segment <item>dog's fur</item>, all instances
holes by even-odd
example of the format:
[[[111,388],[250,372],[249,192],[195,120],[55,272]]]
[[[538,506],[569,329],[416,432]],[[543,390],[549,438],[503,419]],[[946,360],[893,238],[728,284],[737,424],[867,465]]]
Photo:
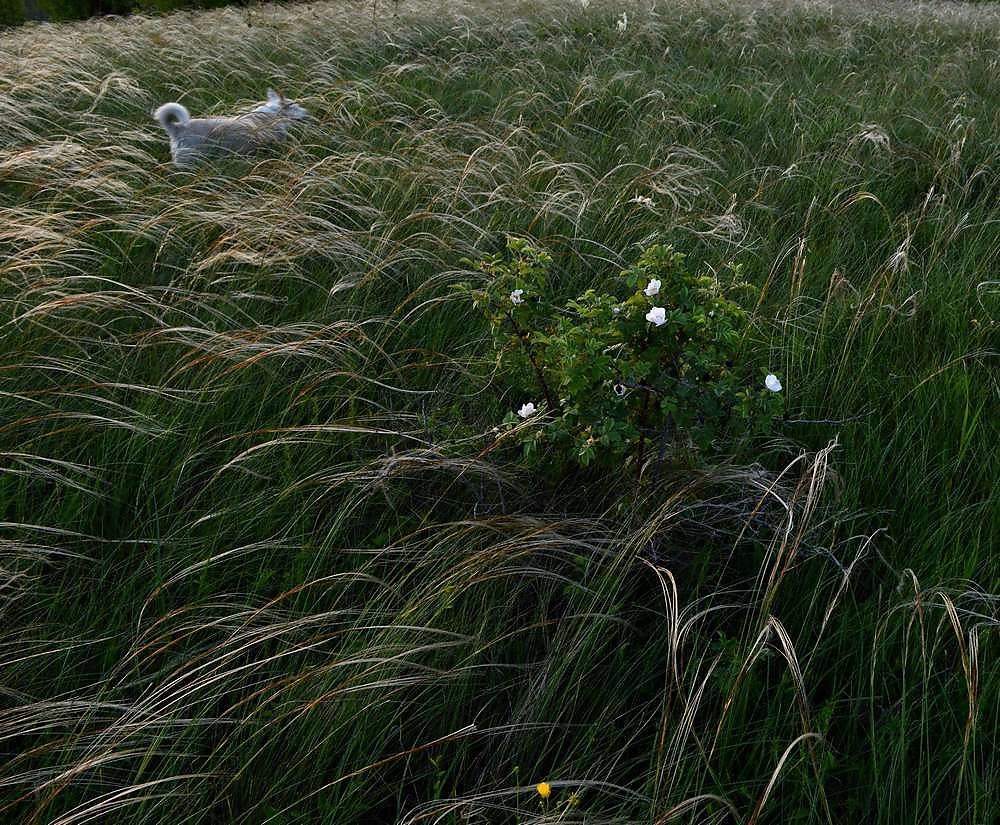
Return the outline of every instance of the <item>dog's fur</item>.
[[[292,124],[309,116],[304,108],[269,88],[266,100],[247,113],[229,117],[192,118],[184,106],[175,102],[163,104],[153,114],[169,136],[172,160],[176,166],[188,166],[211,157],[229,153],[250,154],[284,140]]]

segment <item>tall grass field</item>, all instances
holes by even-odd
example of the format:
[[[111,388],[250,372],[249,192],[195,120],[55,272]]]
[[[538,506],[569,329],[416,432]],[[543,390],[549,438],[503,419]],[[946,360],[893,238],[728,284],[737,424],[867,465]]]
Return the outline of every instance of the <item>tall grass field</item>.
[[[840,823],[989,825],[1000,820],[1000,10],[990,3],[784,0],[531,1],[435,0],[329,1],[0,29],[0,823],[15,825],[370,825]],[[675,427],[648,439],[626,450],[588,428],[587,461],[547,439],[575,399],[510,368],[511,348],[546,341],[537,329],[499,336],[474,294],[511,261],[508,243],[549,256],[544,282],[562,324],[581,318],[578,296],[607,294],[650,248],[669,244],[707,284],[738,270],[746,320],[724,369],[751,376],[746,392],[782,406],[769,425],[749,434],[720,425],[704,449]],[[177,170],[152,109],[175,99],[199,116],[246,111],[273,86],[312,113],[277,150]],[[617,356],[583,336],[566,358],[584,370]],[[626,410],[644,383],[615,391]]]

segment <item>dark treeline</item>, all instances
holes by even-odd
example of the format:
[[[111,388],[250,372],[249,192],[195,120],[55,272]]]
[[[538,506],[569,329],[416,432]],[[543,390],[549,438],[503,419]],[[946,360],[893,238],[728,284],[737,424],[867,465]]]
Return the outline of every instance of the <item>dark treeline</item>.
[[[228,5],[246,5],[249,0],[0,0],[0,26],[20,24],[28,20],[48,20],[59,21],[83,19],[93,16],[111,14],[127,14],[133,12],[164,12],[180,8],[210,8]]]

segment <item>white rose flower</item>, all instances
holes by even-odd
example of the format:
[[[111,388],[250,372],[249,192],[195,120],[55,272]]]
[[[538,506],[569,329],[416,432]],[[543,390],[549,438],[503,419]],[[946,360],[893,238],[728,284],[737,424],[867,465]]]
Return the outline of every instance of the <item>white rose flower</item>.
[[[774,393],[779,393],[782,389],[782,384],[776,375],[772,374],[768,374],[765,379],[765,385],[768,390]]]
[[[524,302],[523,293],[524,295],[524,289],[516,289],[510,293],[510,299],[515,306]]]
[[[666,317],[665,308],[661,307],[654,307],[645,316],[646,320],[658,327],[666,322]]]
[[[526,419],[533,415],[536,411],[536,407],[531,401],[522,405],[518,412],[518,415],[523,418]]]
[[[648,297],[653,297],[659,293],[661,285],[661,281],[657,279],[651,279],[644,290],[644,294]]]

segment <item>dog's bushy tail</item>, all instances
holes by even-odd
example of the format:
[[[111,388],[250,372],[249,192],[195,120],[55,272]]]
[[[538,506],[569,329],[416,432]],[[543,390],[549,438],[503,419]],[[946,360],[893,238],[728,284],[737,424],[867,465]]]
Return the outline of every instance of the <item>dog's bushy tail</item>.
[[[154,113],[155,118],[168,133],[178,126],[183,124],[190,120],[190,115],[187,109],[182,105],[176,102],[172,102],[161,105]]]

